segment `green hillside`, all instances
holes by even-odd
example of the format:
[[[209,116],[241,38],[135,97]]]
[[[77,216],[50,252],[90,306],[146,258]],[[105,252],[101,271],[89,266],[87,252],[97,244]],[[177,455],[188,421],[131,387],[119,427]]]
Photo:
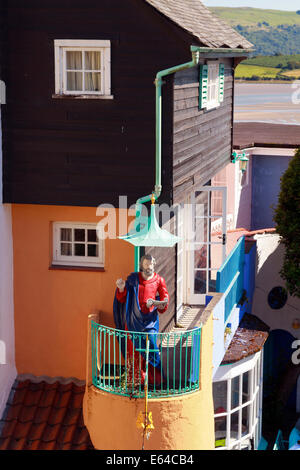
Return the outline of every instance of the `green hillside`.
[[[243,7],[239,8],[219,7],[210,7],[210,10],[214,12],[218,16],[226,20],[230,25],[235,26],[239,24],[243,26],[257,26],[257,24],[265,22],[269,24],[269,26],[278,26],[283,24],[288,25],[300,25],[300,15],[295,12],[276,10],[268,10],[256,8]]]
[[[228,23],[255,46],[255,55],[272,55],[280,53],[288,55],[293,54],[300,54],[300,15],[295,12],[275,10],[267,10],[247,7],[239,8],[211,7],[210,10],[216,15]]]
[[[300,54],[296,55],[287,55],[265,56],[259,56],[250,58],[245,60],[238,65],[235,71],[235,79],[256,80],[275,80],[286,81],[288,80],[292,81],[300,78]]]

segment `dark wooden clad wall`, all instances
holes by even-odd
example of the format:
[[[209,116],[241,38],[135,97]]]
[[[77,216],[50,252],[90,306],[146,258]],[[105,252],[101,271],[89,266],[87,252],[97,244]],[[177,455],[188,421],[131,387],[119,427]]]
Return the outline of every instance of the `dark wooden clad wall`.
[[[169,305],[167,311],[163,314],[159,315],[160,331],[167,331],[171,329],[174,325],[175,320],[176,304],[176,287],[175,283],[176,275],[175,277],[176,269],[176,248],[166,248],[150,247],[145,250],[146,254],[150,254],[155,257],[156,262],[155,271],[159,274],[165,279],[170,299]]]
[[[152,191],[154,184],[155,150],[155,90],[154,81],[157,71],[190,60],[190,40],[182,41],[179,30],[142,0],[12,0],[8,3],[7,64],[7,105],[3,131],[9,142],[4,151],[4,202],[43,204],[94,206],[104,202],[118,204],[118,195],[128,195],[130,205],[138,198]],[[113,100],[56,99],[52,97],[54,93],[54,39],[111,39],[111,75]],[[171,193],[172,179],[172,87],[165,86],[163,91],[164,97],[164,121],[169,126],[164,128],[163,151],[163,191],[162,200],[168,201]]]
[[[225,64],[225,75],[224,100],[219,107],[208,111],[198,109],[199,90],[199,68],[187,69],[176,74],[174,81],[174,112],[173,159],[174,165],[173,170],[174,202],[180,202],[183,198],[183,192],[193,185],[201,186],[208,182],[214,175],[230,162],[232,143],[231,133],[232,125],[232,95],[233,79],[232,60],[223,58],[219,61]]]

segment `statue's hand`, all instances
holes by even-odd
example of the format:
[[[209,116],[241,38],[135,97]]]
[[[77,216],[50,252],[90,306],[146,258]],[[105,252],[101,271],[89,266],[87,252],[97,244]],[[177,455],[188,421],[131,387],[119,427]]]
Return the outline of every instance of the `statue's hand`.
[[[147,300],[146,304],[147,308],[151,308],[154,304],[155,302],[154,300],[150,298],[150,299]]]
[[[125,288],[125,281],[121,278],[116,281],[116,285],[120,292],[123,292]]]

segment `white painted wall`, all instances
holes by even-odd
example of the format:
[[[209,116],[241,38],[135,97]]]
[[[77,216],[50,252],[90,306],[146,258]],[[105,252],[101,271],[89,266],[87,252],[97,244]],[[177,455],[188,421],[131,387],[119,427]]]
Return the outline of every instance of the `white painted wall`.
[[[294,329],[292,326],[293,320],[300,317],[300,299],[289,295],[286,303],[283,308],[276,310],[271,308],[268,303],[268,294],[273,287],[280,286],[284,287],[284,282],[280,276],[279,272],[282,266],[284,253],[284,247],[280,242],[280,237],[276,234],[261,234],[254,237],[257,241],[257,255],[256,278],[256,286],[253,301],[252,313],[257,316],[267,324],[272,329],[282,329],[289,332],[298,339],[300,339],[300,329]]]
[[[13,251],[12,226],[11,205],[2,203],[2,145],[1,122],[1,105],[0,108],[0,419],[3,413],[11,387],[16,377],[14,334],[14,314],[13,291]]]

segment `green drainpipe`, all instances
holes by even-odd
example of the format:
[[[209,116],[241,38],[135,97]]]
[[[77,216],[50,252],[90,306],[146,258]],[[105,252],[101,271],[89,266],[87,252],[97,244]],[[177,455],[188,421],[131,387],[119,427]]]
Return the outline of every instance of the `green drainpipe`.
[[[160,71],[157,73],[155,81],[156,91],[156,148],[155,152],[156,156],[155,163],[155,187],[153,193],[138,199],[136,202],[136,219],[140,216],[142,204],[151,200],[153,194],[154,194],[156,201],[161,194],[162,189],[161,182],[161,172],[162,150],[162,93],[163,77],[195,66],[199,63],[199,51],[192,51],[192,61],[176,66]],[[135,271],[139,271],[140,247],[135,247],[134,256],[134,267]]]

